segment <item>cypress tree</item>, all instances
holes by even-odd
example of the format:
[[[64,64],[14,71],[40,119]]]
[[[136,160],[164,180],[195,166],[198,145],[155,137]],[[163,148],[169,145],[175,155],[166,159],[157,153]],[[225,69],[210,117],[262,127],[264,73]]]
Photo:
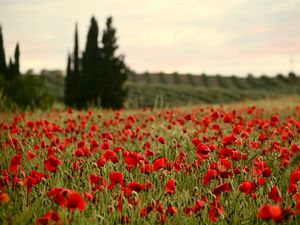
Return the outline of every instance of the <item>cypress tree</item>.
[[[74,72],[75,76],[79,76],[79,50],[78,35],[78,27],[76,22],[75,29],[75,35],[74,40],[75,38],[74,42],[75,40],[74,47]]]
[[[72,82],[72,88],[73,102],[73,106],[79,106],[81,101],[81,89],[80,85],[82,77],[80,65],[81,62],[79,56],[79,47],[78,30],[78,26],[76,22],[75,28],[74,45],[73,62],[74,60],[74,69],[71,84]]]
[[[5,53],[3,39],[2,32],[2,28],[0,25],[0,75],[4,75],[3,76],[7,73],[7,67],[5,57]]]
[[[127,78],[126,67],[124,61],[124,56],[116,56],[115,54],[118,47],[117,42],[116,34],[116,30],[112,24],[112,17],[108,17],[106,23],[106,28],[103,33],[102,42],[103,48],[102,46],[103,64],[103,72],[102,77],[103,75],[102,83],[103,81],[101,96],[101,104],[103,108],[110,108],[117,109],[122,108],[126,97],[127,92],[124,88],[123,85]]]
[[[99,101],[99,88],[98,83],[99,85],[100,67],[99,53],[98,42],[98,25],[96,19],[92,16],[90,27],[88,33],[86,47],[83,56],[82,62],[83,74],[82,81],[80,87],[80,97],[82,98],[80,102],[79,107],[86,107],[90,104],[97,105]]]
[[[14,64],[11,58],[9,60],[9,64],[7,70],[6,76],[7,80],[11,80],[15,77],[13,76],[14,74]]]
[[[72,88],[71,81],[72,76],[71,61],[71,57],[72,56],[68,55],[67,64],[67,72],[65,82],[65,104],[69,106],[72,106],[72,96],[71,92]]]
[[[15,56],[14,69],[13,76],[15,77],[19,75],[20,75],[20,61],[19,63],[20,53],[19,44],[18,42],[15,49],[14,58]]]

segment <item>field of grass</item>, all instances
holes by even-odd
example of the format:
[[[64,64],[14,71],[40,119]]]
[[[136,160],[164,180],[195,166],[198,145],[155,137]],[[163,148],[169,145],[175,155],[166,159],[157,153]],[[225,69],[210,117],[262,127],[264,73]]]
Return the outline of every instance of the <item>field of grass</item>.
[[[166,74],[162,73],[158,74],[152,74],[148,73],[142,74],[138,74],[130,73],[127,81],[125,85],[128,91],[128,97],[125,103],[126,107],[134,108],[145,107],[170,107],[180,105],[210,104],[217,104],[269,98],[275,98],[288,95],[300,95],[300,78],[292,74],[287,76],[279,75],[276,77],[269,77],[265,76],[257,77],[250,76],[244,77],[239,77],[233,76],[227,77],[218,75],[212,76],[205,75],[177,74]],[[45,76],[44,78],[48,87],[55,96],[58,102],[63,102],[64,98],[64,81],[63,77],[57,76]]]
[[[300,219],[300,163],[299,158],[300,112],[299,97],[234,104],[216,105],[203,105],[188,107],[110,111],[91,109],[87,111],[65,110],[38,111],[16,114],[0,113],[0,131],[1,150],[0,165],[0,224],[179,224],[271,224],[276,223],[297,224]]]

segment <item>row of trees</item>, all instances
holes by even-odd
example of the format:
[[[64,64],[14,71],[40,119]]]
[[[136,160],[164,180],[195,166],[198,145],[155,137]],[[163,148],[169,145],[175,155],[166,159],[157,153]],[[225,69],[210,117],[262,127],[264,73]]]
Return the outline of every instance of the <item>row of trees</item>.
[[[121,55],[117,55],[116,51],[118,47],[116,35],[116,30],[113,26],[113,21],[112,17],[108,17],[106,21],[106,26],[103,32],[100,46],[98,42],[99,29],[96,19],[92,17],[87,36],[87,40],[84,52],[80,55],[77,24],[75,27],[75,40],[73,53],[68,55],[67,72],[65,87],[65,103],[69,106],[79,108],[85,108],[89,106],[100,106],[104,108],[108,108],[117,109],[123,107],[127,91],[124,89],[123,85],[127,77],[127,70],[124,61],[124,57]]]
[[[51,94],[47,89],[45,84],[42,78],[38,76],[29,75],[21,76],[20,71],[20,51],[19,44],[17,43],[14,54],[14,61],[10,58],[8,65],[6,61],[2,29],[0,26],[0,110],[14,110],[19,108],[26,109],[44,108],[44,109],[48,108],[52,105],[54,100]]]

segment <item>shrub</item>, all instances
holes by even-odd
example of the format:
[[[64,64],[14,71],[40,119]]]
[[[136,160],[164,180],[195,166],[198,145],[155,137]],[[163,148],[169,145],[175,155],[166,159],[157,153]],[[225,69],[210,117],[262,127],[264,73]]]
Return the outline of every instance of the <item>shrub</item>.
[[[27,109],[32,110],[37,108],[46,109],[52,106],[54,99],[53,95],[48,90],[45,85],[44,79],[41,77],[30,75],[20,76],[13,80],[8,84],[7,91],[7,96],[14,104],[22,109]]]

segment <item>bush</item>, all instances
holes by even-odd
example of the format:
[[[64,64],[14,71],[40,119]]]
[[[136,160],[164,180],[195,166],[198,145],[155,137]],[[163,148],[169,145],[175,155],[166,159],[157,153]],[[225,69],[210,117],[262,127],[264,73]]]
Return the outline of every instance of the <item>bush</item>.
[[[10,82],[8,85],[6,93],[8,98],[10,99],[12,103],[23,110],[27,109],[32,110],[37,108],[46,109],[52,106],[54,101],[54,97],[53,96],[46,87],[44,80],[42,77],[30,75],[24,76],[19,76]]]

